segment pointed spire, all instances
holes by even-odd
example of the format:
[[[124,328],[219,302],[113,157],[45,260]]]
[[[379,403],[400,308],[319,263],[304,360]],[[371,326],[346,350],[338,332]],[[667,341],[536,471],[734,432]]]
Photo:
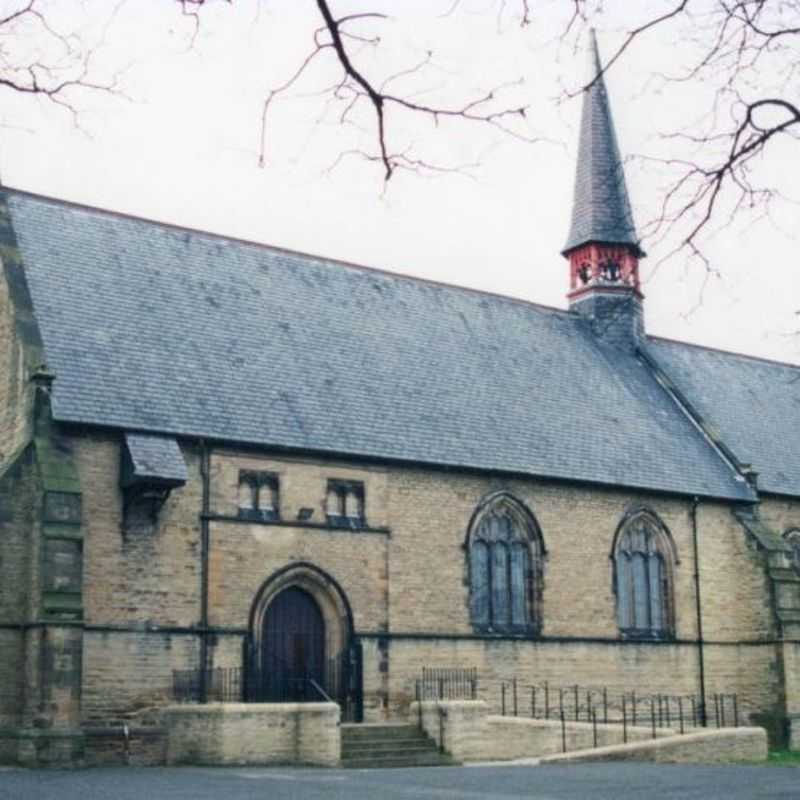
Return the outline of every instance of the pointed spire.
[[[633,246],[637,255],[642,255],[634,223],[625,182],[624,173],[603,75],[595,31],[591,29],[590,34],[588,86],[584,91],[571,226],[563,254],[590,242]]]

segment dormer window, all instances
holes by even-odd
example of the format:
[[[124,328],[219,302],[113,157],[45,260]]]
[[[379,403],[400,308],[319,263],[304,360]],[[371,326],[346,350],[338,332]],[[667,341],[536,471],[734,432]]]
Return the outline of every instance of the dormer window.
[[[277,475],[273,473],[242,470],[239,475],[238,504],[238,512],[240,518],[262,521],[279,520],[279,480]]]
[[[326,517],[329,525],[336,527],[359,528],[365,527],[364,487],[362,482],[354,481],[329,480],[326,498]]]

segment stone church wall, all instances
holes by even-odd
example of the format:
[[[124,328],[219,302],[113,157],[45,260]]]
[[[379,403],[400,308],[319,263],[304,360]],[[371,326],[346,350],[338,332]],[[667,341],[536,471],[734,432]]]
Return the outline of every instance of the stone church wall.
[[[118,435],[83,432],[70,438],[84,489],[84,619],[91,624],[126,624],[168,626],[192,626],[197,624],[200,614],[200,535],[201,487],[199,457],[195,448],[183,447],[190,477],[186,486],[172,494],[160,512],[157,529],[148,534],[125,534],[122,527],[122,499],[119,487],[120,439]]]
[[[40,577],[37,565],[39,553],[38,526],[35,521],[34,508],[41,500],[32,455],[30,450],[0,478],[0,606],[0,729],[22,724],[24,715],[23,690],[26,681],[25,668],[26,637],[30,635],[17,626],[35,618],[35,599],[38,595]]]
[[[30,376],[26,374],[25,359],[22,343],[17,333],[15,309],[11,299],[9,284],[5,278],[0,254],[0,471],[6,462],[10,461],[30,437],[30,421],[31,393],[28,389]],[[0,245],[2,244],[3,206],[0,204]]]
[[[355,632],[362,640],[366,718],[372,720],[406,714],[421,667],[478,667],[483,697],[496,708],[500,681],[516,676],[521,682],[605,686],[615,690],[693,694],[698,691],[699,673],[691,500],[541,480],[506,479],[439,470],[369,465],[332,460],[268,455],[225,449],[211,452],[208,527],[208,665],[218,667],[240,666],[253,603],[267,579],[291,564],[309,563],[330,577],[347,596]],[[203,481],[200,446],[182,441],[190,481],[169,497],[152,532],[124,532],[119,484],[120,439],[117,434],[73,429],[69,437],[83,492],[83,632],[80,719],[87,725],[153,721],[169,698],[173,669],[197,669],[200,657]],[[774,711],[782,680],[776,657],[776,631],[763,557],[724,503],[701,501],[697,512],[707,691],[739,692],[743,713]],[[510,492],[532,511],[541,529],[546,551],[543,573],[541,636],[535,639],[477,634],[470,623],[465,543],[470,518],[481,499],[497,489]],[[610,556],[615,532],[625,512],[642,506],[660,515],[674,542],[678,558],[674,573],[675,640],[666,642],[623,642],[618,635]],[[239,470],[266,471],[280,476],[281,522],[275,523],[238,519]],[[326,527],[324,505],[328,478],[362,481],[365,487],[367,527],[362,531]],[[14,691],[6,680],[0,686],[0,725],[13,725]],[[12,619],[23,584],[10,592],[0,588],[2,621]],[[0,569],[12,585],[18,572],[4,547]],[[0,636],[13,645],[23,636],[15,629],[0,629]],[[310,520],[298,520],[301,508],[314,510]]]
[[[778,645],[776,671],[781,677],[779,688],[776,694],[784,704],[782,711],[788,722],[788,739],[793,749],[800,749],[800,610],[800,583],[796,579],[796,572],[789,573],[792,580],[787,580],[787,572],[791,567],[789,553],[785,553],[781,563],[776,563],[780,556],[771,555],[771,573],[774,579],[772,587],[773,601],[779,609],[782,640]],[[783,537],[789,530],[800,529],[800,501],[788,497],[765,496],[761,502],[760,516],[772,532]]]
[[[529,480],[507,480],[434,470],[378,467],[302,458],[268,457],[222,450],[211,454],[208,582],[209,666],[238,666],[256,592],[271,575],[293,562],[309,562],[331,576],[342,588],[351,606],[355,631],[364,637],[365,708],[373,719],[405,708],[422,666],[475,666],[487,682],[517,677],[526,682],[574,683],[677,693],[698,691],[697,627],[690,500]],[[122,717],[147,707],[169,686],[172,669],[197,666],[197,643],[188,630],[200,620],[200,513],[202,491],[198,450],[184,446],[190,473],[190,484],[174,492],[162,512],[158,529],[149,535],[123,535],[118,484],[119,446],[115,436],[83,435],[73,440],[85,494],[86,542],[84,600],[89,631],[85,643],[84,718]],[[701,501],[698,516],[708,691],[740,691],[746,707],[765,708],[773,691],[774,632],[761,559],[726,505]],[[483,496],[498,489],[510,491],[534,512],[546,545],[541,639],[529,640],[476,635],[470,623],[464,542],[470,517]],[[659,515],[673,536],[679,561],[675,570],[675,643],[624,643],[618,638],[610,556],[614,533],[624,513],[632,507],[647,507]],[[279,475],[282,525],[236,519],[239,470],[263,470]],[[323,527],[326,479],[362,480],[365,484],[367,531],[350,531]],[[301,507],[315,510],[308,523],[296,522]],[[135,626],[135,633],[113,628]]]

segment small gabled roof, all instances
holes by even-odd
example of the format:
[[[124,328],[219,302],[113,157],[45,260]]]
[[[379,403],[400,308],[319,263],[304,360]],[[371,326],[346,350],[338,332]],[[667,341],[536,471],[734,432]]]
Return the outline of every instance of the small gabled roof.
[[[581,316],[513,299],[371,270],[12,192],[8,200],[49,367],[54,371],[53,412],[60,421],[347,456],[555,478],[676,493],[751,501],[754,495],[667,394],[640,359],[599,342]]]
[[[187,466],[175,437],[127,432],[124,437],[126,450],[126,458],[127,474],[123,477],[129,482],[145,482],[154,480],[183,485],[188,479]]]
[[[590,242],[596,242],[631,245],[641,252],[630,205],[622,162],[603,74],[596,37],[593,29],[590,33],[589,72],[583,98],[571,223],[563,253]]]

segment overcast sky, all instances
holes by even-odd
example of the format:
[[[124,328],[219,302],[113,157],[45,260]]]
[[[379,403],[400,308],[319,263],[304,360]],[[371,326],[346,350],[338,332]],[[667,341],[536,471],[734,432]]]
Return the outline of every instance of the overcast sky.
[[[82,130],[74,129],[70,115],[44,101],[3,93],[0,109],[0,173],[6,185],[118,211],[450,283],[521,297],[551,306],[566,306],[567,266],[560,254],[569,223],[580,100],[558,101],[562,87],[575,88],[586,74],[585,55],[557,39],[568,3],[558,0],[534,5],[541,9],[533,24],[521,29],[507,0],[505,15],[498,16],[499,1],[465,0],[451,16],[443,16],[453,0],[333,0],[336,9],[390,11],[394,19],[363,24],[357,32],[382,37],[379,46],[362,45],[356,63],[378,81],[420,62],[432,50],[432,66],[390,84],[398,92],[447,107],[457,106],[508,83],[496,96],[496,108],[528,106],[527,119],[512,123],[518,132],[540,140],[529,143],[473,121],[433,121],[391,111],[388,118],[390,145],[442,167],[461,167],[460,172],[424,176],[398,172],[385,187],[379,165],[344,153],[375,150],[374,121],[368,108],[356,109],[351,126],[337,122],[343,107],[321,93],[338,79],[336,63],[325,53],[299,83],[271,106],[266,168],[257,166],[262,102],[268,91],[286,81],[310,50],[311,34],[319,24],[314,0],[214,3],[202,12],[199,31],[164,0],[126,0],[114,15],[109,0],[60,0],[49,4],[53,22],[93,45],[92,74],[104,79],[117,70],[125,98],[89,92],[72,95]],[[650,256],[643,262],[646,320],[649,333],[800,363],[800,290],[796,256],[798,157],[788,143],[758,169],[789,197],[774,206],[771,219],[744,218],[719,227],[706,245],[719,278],[679,256],[660,264],[670,244],[644,242]],[[673,144],[659,136],[708,112],[711,86],[690,84],[663,85],[652,73],[668,71],[688,55],[690,34],[677,27],[664,29],[636,48],[606,76],[622,151],[628,155],[671,156]],[[669,176],[647,162],[633,161],[626,172],[638,225],[653,218]],[[620,39],[622,1],[609,0],[595,22],[602,51],[609,52]],[[0,0],[0,11],[19,4]]]

